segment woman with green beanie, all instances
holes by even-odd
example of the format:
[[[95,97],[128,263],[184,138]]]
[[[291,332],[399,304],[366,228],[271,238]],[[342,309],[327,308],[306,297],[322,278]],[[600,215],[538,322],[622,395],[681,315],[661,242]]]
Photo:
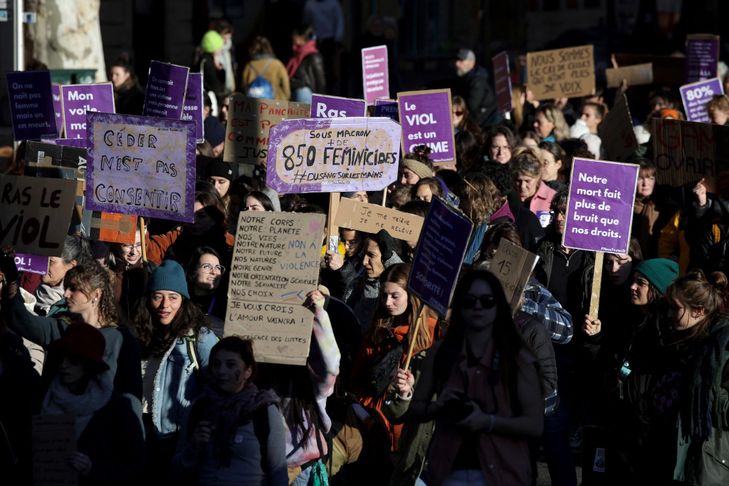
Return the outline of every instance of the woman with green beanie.
[[[152,272],[147,285],[145,298],[141,299],[132,320],[132,327],[142,348],[143,409],[148,442],[152,453],[151,465],[153,478],[164,480],[166,469],[175,450],[177,435],[192,402],[202,390],[201,376],[208,363],[210,351],[218,340],[212,331],[203,326],[204,317],[201,311],[190,299],[184,270],[176,261],[166,260]]]
[[[224,67],[219,58],[224,46],[225,42],[222,36],[216,30],[210,30],[204,34],[200,46],[202,51],[202,55],[199,65],[199,70],[203,75],[203,83],[204,91],[210,95],[213,102],[214,114],[217,112],[217,107],[221,105],[225,95],[225,79],[226,75]]]

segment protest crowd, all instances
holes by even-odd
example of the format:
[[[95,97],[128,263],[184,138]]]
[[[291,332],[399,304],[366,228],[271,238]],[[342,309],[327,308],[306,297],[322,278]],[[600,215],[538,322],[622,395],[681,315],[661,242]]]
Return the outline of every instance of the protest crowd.
[[[312,21],[291,31],[292,58],[277,59],[270,38],[254,37],[246,64],[238,67],[230,46],[232,26],[223,19],[210,24],[189,67],[153,61],[147,86],[141,86],[127,53],[109,65],[111,83],[86,91],[60,86],[63,113],[49,135],[13,112],[17,144],[11,169],[0,177],[0,273],[0,484],[403,485],[536,485],[539,463],[553,485],[729,485],[729,317],[725,314],[729,287],[729,154],[724,152],[729,106],[723,87],[729,73],[715,55],[712,75],[677,84],[718,82],[698,106],[672,86],[635,80],[629,66],[615,66],[617,83],[596,82],[592,45],[529,53],[527,79],[509,74],[517,59],[478,59],[470,47],[454,52],[452,84],[442,89],[389,92],[387,61],[394,53],[363,45],[363,99],[329,97],[341,12],[306,12]],[[51,87],[46,70],[7,74],[12,106],[26,93],[39,114],[45,109],[36,94]],[[550,82],[546,66],[561,66],[566,82]],[[75,128],[73,101],[91,104]],[[386,67],[369,78],[369,55]]]

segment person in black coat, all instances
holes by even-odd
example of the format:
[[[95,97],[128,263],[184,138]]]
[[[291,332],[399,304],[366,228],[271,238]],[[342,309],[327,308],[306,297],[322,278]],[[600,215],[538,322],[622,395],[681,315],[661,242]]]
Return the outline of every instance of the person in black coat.
[[[474,52],[469,49],[460,49],[456,56],[455,66],[458,79],[453,90],[453,95],[458,95],[465,99],[472,118],[482,128],[499,122],[501,118],[497,111],[495,96],[486,69],[476,64],[476,58]]]
[[[112,65],[110,71],[110,75],[114,90],[115,104],[115,112],[119,114],[142,115],[144,103],[144,92],[139,83],[134,71],[133,66],[128,56],[122,54]]]

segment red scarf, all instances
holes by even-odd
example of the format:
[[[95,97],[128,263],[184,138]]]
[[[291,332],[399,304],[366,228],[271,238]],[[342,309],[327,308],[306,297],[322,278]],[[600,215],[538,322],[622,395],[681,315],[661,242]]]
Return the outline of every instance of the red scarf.
[[[302,45],[294,47],[294,55],[288,62],[286,67],[289,77],[292,77],[296,72],[305,58],[310,55],[318,52],[315,40],[311,40]]]

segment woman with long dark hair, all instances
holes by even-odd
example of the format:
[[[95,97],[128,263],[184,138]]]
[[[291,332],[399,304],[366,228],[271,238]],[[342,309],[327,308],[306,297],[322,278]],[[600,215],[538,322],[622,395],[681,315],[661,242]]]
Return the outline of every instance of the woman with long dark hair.
[[[452,484],[496,485],[529,484],[534,473],[531,469],[527,439],[540,436],[543,425],[543,405],[539,374],[533,354],[527,349],[511,316],[511,310],[498,279],[488,271],[474,271],[465,275],[456,288],[449,327],[444,340],[431,349],[423,364],[421,380],[415,390],[409,413],[420,421],[435,420],[436,426],[430,447],[426,482],[430,485]]]

